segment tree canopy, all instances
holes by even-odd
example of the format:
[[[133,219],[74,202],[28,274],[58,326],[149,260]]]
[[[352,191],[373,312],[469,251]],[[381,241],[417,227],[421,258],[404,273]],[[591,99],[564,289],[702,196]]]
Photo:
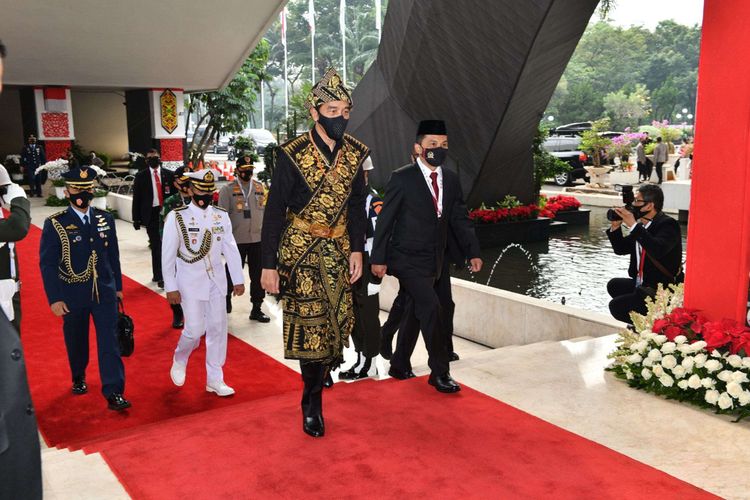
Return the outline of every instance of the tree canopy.
[[[555,117],[554,124],[558,124],[597,119],[604,116],[610,118],[612,127],[620,130],[656,120],[678,121],[675,115],[685,107],[693,114],[696,95],[698,61],[701,31],[700,26],[684,26],[670,20],[660,21],[653,32],[641,27],[624,28],[602,21],[591,24],[584,34],[544,114]]]

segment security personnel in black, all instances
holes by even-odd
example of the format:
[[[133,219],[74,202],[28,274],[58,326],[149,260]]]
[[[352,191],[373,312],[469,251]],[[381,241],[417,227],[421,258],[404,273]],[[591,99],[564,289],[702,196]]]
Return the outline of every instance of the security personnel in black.
[[[42,196],[42,185],[46,180],[43,173],[37,175],[35,172],[38,167],[46,163],[46,158],[44,149],[37,143],[36,137],[33,134],[28,137],[27,144],[23,149],[21,155],[21,162],[24,168],[30,189],[30,196]]]
[[[73,382],[72,393],[78,395],[87,393],[85,374],[89,356],[89,319],[92,315],[96,331],[99,368],[103,394],[107,400],[109,409],[119,411],[129,408],[132,404],[123,397],[125,376],[117,340],[117,300],[122,298],[122,278],[114,219],[109,213],[89,206],[92,199],[96,173],[89,167],[75,168],[64,175],[66,182],[66,196],[71,203],[68,208],[47,218],[44,224],[40,247],[40,265],[46,294],[53,313],[63,317],[63,330]]]

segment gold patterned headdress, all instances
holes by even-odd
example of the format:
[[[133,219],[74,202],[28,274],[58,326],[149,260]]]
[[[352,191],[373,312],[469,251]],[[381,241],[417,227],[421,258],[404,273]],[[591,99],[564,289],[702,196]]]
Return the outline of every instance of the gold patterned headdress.
[[[215,182],[217,175],[213,169],[205,169],[194,172],[185,172],[184,175],[189,178],[191,185],[202,191],[209,192],[215,191]]]
[[[316,83],[312,88],[310,93],[307,98],[305,104],[308,109],[317,107],[326,102],[337,101],[342,101],[347,102],[351,107],[353,104],[350,91],[346,87],[342,79],[334,68],[329,68],[321,80]]]

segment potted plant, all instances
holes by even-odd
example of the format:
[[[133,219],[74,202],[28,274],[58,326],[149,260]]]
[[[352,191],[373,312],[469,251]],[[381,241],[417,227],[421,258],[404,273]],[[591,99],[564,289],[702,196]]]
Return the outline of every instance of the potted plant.
[[[46,171],[55,189],[57,197],[61,199],[65,198],[63,191],[65,183],[62,174],[69,171],[68,160],[61,158],[55,160],[49,161],[35,170],[34,174],[36,175],[42,172]]]
[[[128,155],[129,162],[128,167],[128,175],[136,175],[141,168],[145,166],[145,160],[144,156],[140,153],[136,152],[129,152]]]
[[[105,211],[107,207],[106,203],[108,191],[106,189],[98,188],[94,190],[93,195],[94,197],[91,203],[91,206],[98,208]]]
[[[5,159],[5,166],[13,182],[20,183],[24,180],[24,176],[23,170],[21,164],[21,159],[20,155],[7,155]]]
[[[602,154],[606,153],[607,149],[613,142],[608,138],[598,134],[607,130],[609,126],[609,118],[603,118],[592,123],[592,128],[583,132],[580,148],[591,157],[595,168],[601,168],[601,162]]]

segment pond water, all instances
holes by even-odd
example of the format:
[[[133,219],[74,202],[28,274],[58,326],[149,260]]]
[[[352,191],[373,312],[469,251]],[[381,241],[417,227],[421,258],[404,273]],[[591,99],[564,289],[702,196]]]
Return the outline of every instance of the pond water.
[[[484,267],[480,273],[474,274],[466,270],[453,270],[452,276],[541,299],[582,309],[609,314],[608,306],[609,296],[606,290],[606,284],[612,277],[627,277],[629,256],[615,256],[604,230],[610,225],[606,218],[606,208],[586,207],[591,209],[590,226],[568,226],[565,230],[552,233],[549,243],[535,243],[513,244],[506,247],[482,249]],[[681,225],[684,253],[686,246],[687,225]]]

